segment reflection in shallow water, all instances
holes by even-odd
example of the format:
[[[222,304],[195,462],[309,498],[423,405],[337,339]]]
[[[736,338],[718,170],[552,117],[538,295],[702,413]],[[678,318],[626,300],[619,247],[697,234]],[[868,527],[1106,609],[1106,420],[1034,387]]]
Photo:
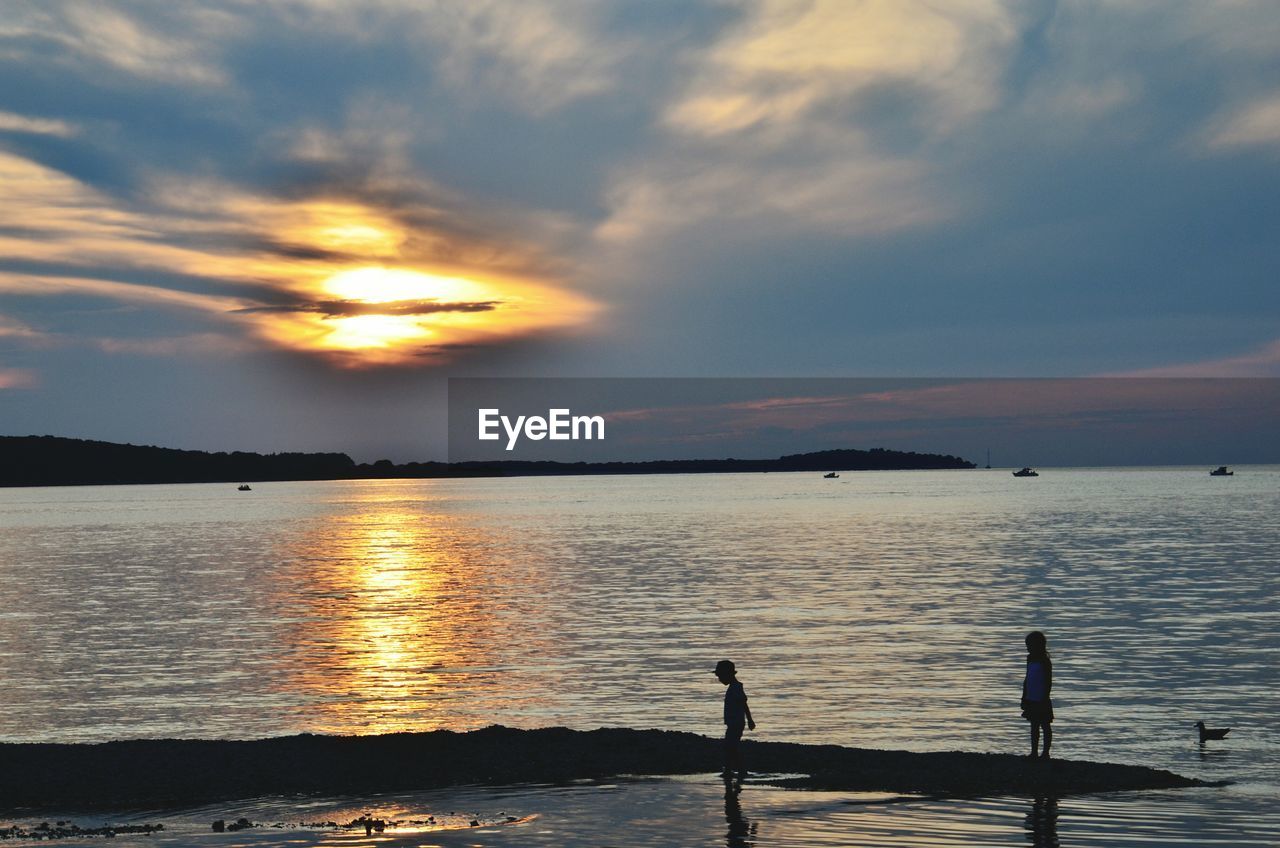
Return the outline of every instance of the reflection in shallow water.
[[[200,844],[210,839],[209,821],[244,816],[255,822],[286,822],[286,827],[253,829],[216,836],[217,848],[299,848],[337,844],[402,848],[595,848],[612,845],[676,848],[717,845],[733,848],[1023,848],[1029,845],[1080,848],[1203,848],[1272,848],[1280,831],[1280,812],[1271,807],[1249,806],[1219,792],[1141,793],[1072,798],[1059,805],[1049,799],[1012,798],[942,799],[869,793],[794,792],[755,785],[724,787],[716,776],[703,775],[674,780],[645,779],[554,787],[467,788],[353,798],[267,798],[218,804],[172,814],[140,813],[135,821],[163,821],[166,830],[151,836],[120,836],[113,844],[151,848]],[[349,821],[366,813],[374,818],[403,820],[382,834],[297,827],[296,822]],[[101,817],[66,816],[82,823],[101,823]]]
[[[1041,797],[1034,800],[1026,818],[1025,827],[1028,833],[1029,842],[1036,848],[1060,848],[1057,829],[1058,815],[1058,800],[1054,798],[1045,798]]]
[[[749,820],[743,813],[740,798],[743,789],[742,781],[726,774],[723,778],[724,788],[724,806],[727,828],[725,841],[728,848],[746,848],[755,844],[755,837],[757,833],[757,823]]]

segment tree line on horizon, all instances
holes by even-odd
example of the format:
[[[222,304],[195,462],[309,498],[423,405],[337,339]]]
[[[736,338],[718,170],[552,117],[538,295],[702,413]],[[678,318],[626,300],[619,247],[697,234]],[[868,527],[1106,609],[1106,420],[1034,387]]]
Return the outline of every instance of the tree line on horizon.
[[[294,481],[339,479],[534,476],[609,474],[961,469],[977,466],[956,456],[886,450],[831,450],[787,455],[774,459],[655,460],[647,461],[575,462],[511,460],[450,463],[432,461],[397,464],[385,459],[372,463],[356,463],[345,453],[300,453],[206,452],[49,436],[0,436],[0,486],[110,485],[114,484]]]

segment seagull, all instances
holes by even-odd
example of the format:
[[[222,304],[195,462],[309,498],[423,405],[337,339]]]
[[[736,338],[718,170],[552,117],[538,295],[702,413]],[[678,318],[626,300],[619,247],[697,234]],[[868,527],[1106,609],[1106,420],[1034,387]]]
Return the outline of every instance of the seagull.
[[[1203,721],[1198,721],[1195,725],[1198,729],[1200,742],[1203,743],[1208,740],[1213,740],[1224,739],[1230,731],[1230,728],[1215,729],[1206,727]]]

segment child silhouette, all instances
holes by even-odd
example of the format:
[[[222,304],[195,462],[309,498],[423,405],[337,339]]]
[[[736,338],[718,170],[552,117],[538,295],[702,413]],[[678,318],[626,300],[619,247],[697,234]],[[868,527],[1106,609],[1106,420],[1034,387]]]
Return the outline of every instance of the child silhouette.
[[[1047,639],[1041,631],[1033,631],[1024,638],[1028,651],[1021,703],[1022,716],[1030,722],[1031,759],[1037,758],[1037,751],[1042,730],[1044,740],[1042,758],[1049,759],[1052,739],[1051,723],[1054,719],[1053,705],[1050,696],[1052,685],[1052,664],[1047,651]]]
[[[743,685],[736,679],[736,668],[733,662],[728,660],[721,660],[715,668],[715,674],[721,683],[728,687],[725,694],[723,718],[726,726],[724,748],[724,775],[730,776],[736,773],[740,776],[745,774],[741,761],[740,743],[745,727],[754,730],[756,725],[750,711]]]

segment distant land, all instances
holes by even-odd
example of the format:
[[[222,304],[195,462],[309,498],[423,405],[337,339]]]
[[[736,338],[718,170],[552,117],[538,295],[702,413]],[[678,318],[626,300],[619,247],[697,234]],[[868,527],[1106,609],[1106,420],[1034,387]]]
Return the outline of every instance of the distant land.
[[[783,456],[776,459],[663,460],[636,462],[598,462],[510,461],[449,463],[437,462],[411,462],[397,465],[386,459],[359,465],[344,453],[294,453],[206,452],[46,436],[0,436],[0,486],[108,485],[113,484],[290,481],[342,479],[485,477],[692,473],[957,469],[973,469],[975,464],[955,456],[884,450],[832,450]]]

